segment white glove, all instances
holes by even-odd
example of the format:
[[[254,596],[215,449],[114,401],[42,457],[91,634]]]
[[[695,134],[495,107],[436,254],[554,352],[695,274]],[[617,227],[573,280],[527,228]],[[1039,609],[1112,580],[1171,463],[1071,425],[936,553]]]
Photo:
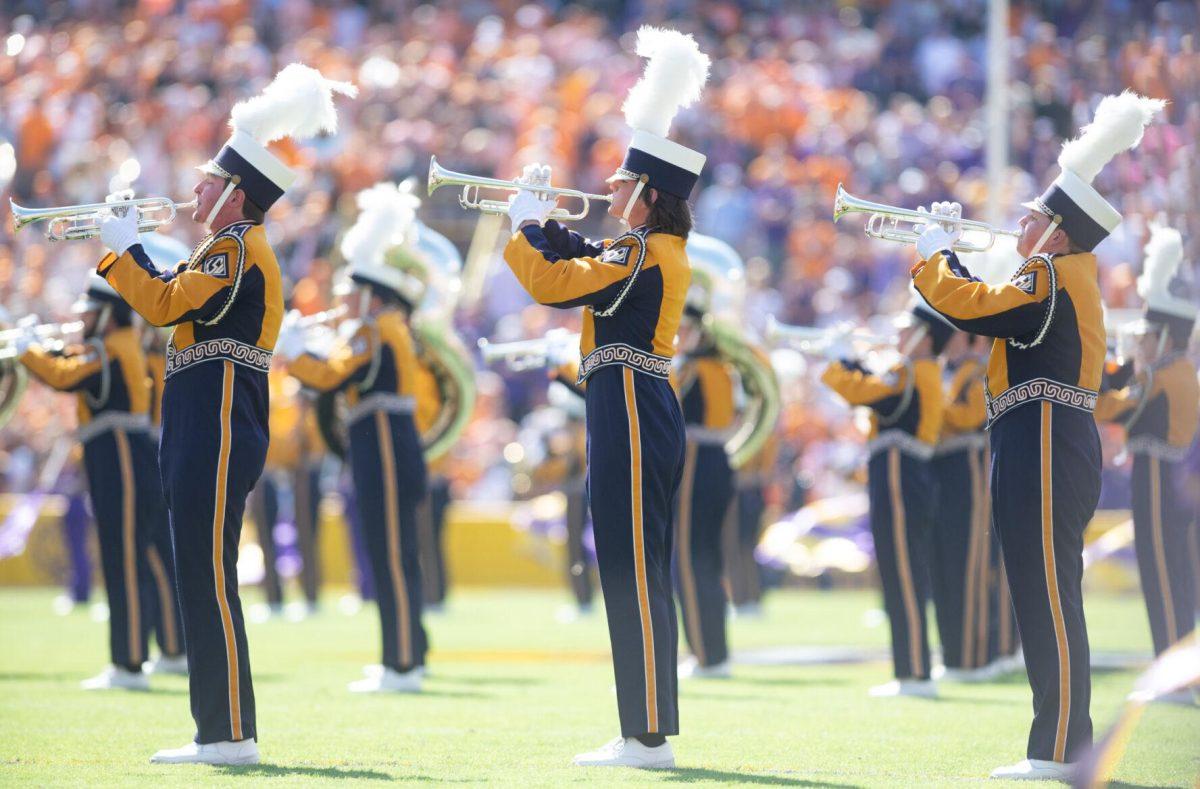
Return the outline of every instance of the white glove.
[[[106,195],[105,199],[105,203],[123,202],[134,199],[135,193],[132,188],[126,188]]]
[[[138,229],[138,216],[135,210],[124,211],[125,216],[117,216],[112,209],[104,209],[100,218],[100,237],[102,242],[106,247],[119,256],[123,254],[132,246],[140,243]]]
[[[306,333],[304,327],[300,325],[300,315],[298,311],[292,310],[284,315],[275,346],[275,353],[287,361],[304,354],[306,345]]]
[[[556,206],[556,200],[547,198],[533,190],[522,189],[508,199],[508,213],[513,233],[517,232],[522,224],[527,221],[533,221],[542,226]],[[533,186],[550,186],[551,168],[537,164],[525,166],[522,176],[515,181]]]
[[[927,260],[934,254],[940,251],[952,249],[962,234],[961,227],[955,224],[938,222],[939,218],[961,219],[962,207],[958,202],[934,202],[931,207],[931,211],[926,211],[924,207],[918,208],[919,213],[930,215],[930,221],[926,223],[916,244],[917,251],[921,258]]]
[[[853,359],[855,356],[855,349],[847,336],[843,335],[839,335],[824,347],[822,351],[822,355],[827,361],[834,362]]]

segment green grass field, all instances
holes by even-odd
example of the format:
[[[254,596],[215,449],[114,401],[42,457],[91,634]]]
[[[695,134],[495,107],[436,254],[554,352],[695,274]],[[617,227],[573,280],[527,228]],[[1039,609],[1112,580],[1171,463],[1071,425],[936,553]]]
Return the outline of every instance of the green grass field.
[[[572,754],[601,744],[616,734],[615,700],[602,616],[563,626],[553,619],[562,594],[507,591],[459,593],[446,613],[426,619],[434,649],[425,692],[418,696],[353,696],[344,689],[365,663],[376,662],[377,623],[371,607],[349,616],[329,610],[304,622],[275,621],[249,626],[263,765],[248,768],[158,767],[146,762],[153,750],[184,744],[192,734],[185,679],[156,676],[152,693],[85,693],[77,683],[104,665],[106,629],[81,612],[58,618],[50,612],[51,590],[0,590],[0,784],[97,786],[361,784],[402,781],[538,786],[676,783],[820,786],[930,786],[980,783],[992,767],[1022,758],[1030,711],[1030,694],[1022,676],[996,685],[944,686],[941,700],[877,700],[866,697],[867,687],[890,678],[887,664],[740,666],[733,680],[686,683],[681,688],[682,735],[673,740],[680,769],[671,772],[585,771],[569,766]],[[871,592],[785,592],[768,599],[764,620],[733,622],[731,636],[735,649],[791,645],[885,646],[886,626],[867,627],[877,597]],[[1188,786],[1200,775],[1200,709],[1153,707],[1146,713],[1116,774],[1119,784],[1131,786]],[[1092,595],[1089,616],[1095,651],[1150,652],[1140,599]],[[1093,718],[1100,732],[1113,720],[1135,677],[1131,671],[1105,671],[1094,674]]]

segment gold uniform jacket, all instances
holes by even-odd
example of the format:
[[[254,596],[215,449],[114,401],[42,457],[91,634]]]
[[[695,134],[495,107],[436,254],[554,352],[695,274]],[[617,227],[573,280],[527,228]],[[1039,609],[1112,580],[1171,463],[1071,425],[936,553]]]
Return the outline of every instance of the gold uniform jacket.
[[[96,269],[141,316],[155,326],[175,326],[166,351],[166,379],[187,368],[212,360],[226,360],[267,374],[283,313],[283,300],[279,265],[267,240],[264,226],[241,220],[205,237],[188,259],[167,272],[158,272],[139,243],[120,256],[108,253]]]
[[[701,444],[724,444],[730,436],[735,420],[734,389],[735,382],[731,366],[714,351],[707,351],[687,355],[682,361],[676,375],[675,386],[682,408],[688,439]]]
[[[986,441],[983,433],[987,420],[985,387],[984,383],[985,367],[978,359],[966,358],[954,371],[946,391],[943,425],[938,447],[938,452],[951,452],[966,448],[983,446]]]
[[[1172,460],[1182,460],[1189,449],[1200,425],[1200,387],[1195,370],[1183,353],[1173,353],[1151,365],[1149,370],[1138,376],[1131,385],[1120,390],[1104,392],[1100,395],[1095,414],[1098,421],[1121,423],[1126,428],[1129,452],[1141,452]]]
[[[347,422],[352,424],[360,418],[378,410],[415,415],[417,408],[417,388],[420,383],[420,367],[408,325],[398,309],[380,313],[373,322],[363,323],[348,341],[336,346],[328,359],[320,359],[309,354],[301,355],[290,363],[289,372],[303,384],[319,391],[345,391],[349,411]]]
[[[670,378],[675,339],[691,277],[683,238],[642,227],[597,244],[551,220],[542,227],[530,225],[513,234],[504,251],[504,258],[522,286],[539,303],[558,308],[584,307],[581,340],[581,359],[578,381],[582,384],[597,368],[619,364],[665,380]]]
[[[821,380],[851,405],[869,407],[871,411],[871,426],[868,449],[871,454],[895,446],[916,457],[928,460],[941,431],[944,414],[940,367],[935,360],[926,358],[909,361],[896,366],[884,376],[878,376],[851,362],[834,362],[823,373]]]
[[[1037,255],[1027,260],[1007,284],[989,285],[971,277],[952,252],[947,255],[938,252],[929,261],[920,261],[912,270],[914,285],[929,305],[961,330],[994,338],[987,374],[987,412],[989,425],[1009,411],[1027,403],[1046,400],[1087,412],[1094,410],[1104,364],[1106,341],[1095,256],[1089,253],[1058,256]]]
[[[35,345],[26,351],[19,359],[37,379],[56,390],[77,393],[79,437],[83,442],[109,429],[118,428],[147,430],[150,426],[149,416],[151,401],[151,394],[146,373],[146,361],[135,328],[123,327],[112,331],[102,339],[95,338],[63,355],[50,354]]]

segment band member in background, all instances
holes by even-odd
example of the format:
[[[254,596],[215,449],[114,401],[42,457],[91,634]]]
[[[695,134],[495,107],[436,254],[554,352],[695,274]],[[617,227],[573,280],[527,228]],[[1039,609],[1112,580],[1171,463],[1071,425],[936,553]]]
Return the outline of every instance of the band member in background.
[[[176,566],[170,528],[169,515],[161,489],[157,452],[154,455],[155,466],[154,477],[161,490],[155,501],[152,530],[146,548],[150,587],[144,595],[148,597],[148,611],[160,653],[147,667],[150,673],[187,675],[187,659],[184,647],[184,626],[177,593]],[[141,333],[151,394],[150,405],[151,436],[152,444],[157,447],[161,437],[161,411],[166,365],[165,356],[167,333],[155,327],[145,326]]]
[[[345,391],[350,409],[347,419],[350,463],[357,505],[374,577],[382,635],[382,663],[365,667],[366,677],[349,684],[351,692],[419,692],[424,671],[427,643],[423,620],[416,509],[425,496],[427,471],[415,418],[419,365],[408,321],[416,304],[420,303],[426,286],[404,262],[412,256],[418,199],[403,188],[385,182],[358,194],[359,218],[342,240],[341,252],[349,263],[348,281],[340,286],[347,298],[348,319],[361,322],[354,334],[334,347],[326,360],[305,352],[305,334],[292,312],[282,329],[277,351],[288,363],[288,372],[303,384],[318,391]]]
[[[561,365],[553,371],[553,378],[547,391],[549,404],[563,413],[567,422],[560,434],[549,436],[550,453],[559,471],[558,486],[566,498],[566,576],[574,598],[574,607],[559,614],[559,620],[569,621],[592,614],[595,589],[593,564],[589,559],[586,543],[590,528],[587,486],[587,438],[584,388],[575,385],[578,378],[578,363],[574,362]]]
[[[519,282],[538,303],[561,308],[584,307],[581,346],[580,384],[585,380],[588,441],[588,489],[613,656],[621,734],[600,749],[576,756],[576,766],[674,767],[674,755],[666,737],[678,733],[677,680],[677,623],[671,590],[673,504],[682,472],[685,439],[681,409],[669,381],[673,346],[691,276],[684,244],[693,224],[688,201],[706,157],[665,137],[677,110],[696,101],[706,80],[709,62],[690,37],[674,31],[641,28],[637,50],[651,63],[623,106],[634,135],[623,164],[609,181],[613,198],[609,214],[623,220],[631,229],[615,239],[594,244],[549,218],[556,202],[536,190],[550,182],[550,167],[528,166],[522,179],[530,186],[510,199],[508,213],[514,229],[503,256]]]
[[[143,668],[151,619],[145,608],[151,583],[146,552],[151,543],[162,496],[150,433],[150,392],[145,374],[146,364],[130,308],[110,285],[94,274],[74,308],[82,317],[85,344],[57,356],[44,350],[29,333],[15,341],[20,362],[37,378],[55,390],[77,393],[78,433],[98,532],[102,571],[108,599],[111,665],[102,673],[81,683],[85,689],[149,689]]]
[[[735,616],[745,618],[760,616],[763,589],[761,572],[755,556],[755,551],[763,529],[766,510],[766,491],[778,456],[779,442],[772,436],[748,463],[737,471],[735,483],[735,502],[727,522],[725,544],[725,569]]]
[[[871,696],[936,696],[936,687],[932,680],[925,608],[930,597],[929,560],[936,491],[930,460],[944,418],[940,366],[936,358],[951,333],[951,328],[919,300],[899,323],[900,362],[883,375],[873,374],[851,357],[850,347],[835,343],[826,354],[834,359],[820,379],[851,405],[868,407],[871,412],[868,470],[870,522],[886,612],[889,619],[895,680],[872,688]]]
[[[1099,498],[1101,449],[1093,414],[1104,362],[1105,334],[1094,249],[1119,224],[1121,216],[1090,184],[1112,156],[1139,143],[1144,127],[1165,103],[1126,93],[1102,99],[1093,123],[1059,153],[1060,175],[1040,198],[1027,204],[1016,249],[1025,261],[1008,284],[988,285],[971,276],[953,250],[961,228],[934,220],[925,226],[916,247],[920,260],[911,271],[916,288],[929,304],[962,330],[995,338],[988,367],[988,414],[992,459],[991,486],[993,523],[1001,543],[1034,702],[1034,714],[1025,761],[993,771],[992,777],[1070,781],[1074,763],[1091,747],[1089,648],[1082,601],[1083,533]],[[933,219],[960,217],[961,206],[943,203],[933,205]]]
[[[299,578],[305,602],[287,606],[288,619],[298,620],[316,612],[318,607],[319,573],[317,551],[317,525],[320,501],[321,438],[318,433],[311,403],[294,379],[290,379],[282,367],[276,365],[269,374],[270,412],[270,441],[263,474],[251,494],[249,502],[263,556],[263,587],[267,601],[251,608],[251,618],[258,622],[284,613],[284,592],[278,564],[280,542],[276,532],[281,516],[293,526],[294,544],[301,558]]]
[[[1135,374],[1125,387],[1103,390],[1097,404],[1096,419],[1123,424],[1128,434],[1127,449],[1133,457],[1132,482],[1135,543],[1142,589],[1148,611],[1155,654],[1160,654],[1192,633],[1195,625],[1193,606],[1196,581],[1190,555],[1189,534],[1195,523],[1195,512],[1182,491],[1195,481],[1184,464],[1200,420],[1200,390],[1195,367],[1186,355],[1198,312],[1187,279],[1177,276],[1183,260],[1183,244],[1179,230],[1154,226],[1146,250],[1144,270],[1137,287],[1145,302],[1144,319],[1126,329],[1138,339],[1132,363],[1122,372]],[[1192,691],[1185,689],[1168,696],[1170,701],[1192,704]]]
[[[156,763],[252,764],[259,760],[254,699],[243,615],[238,590],[237,553],[246,498],[262,471],[268,443],[268,368],[284,309],[280,271],[263,226],[265,214],[296,177],[265,145],[286,136],[308,137],[337,125],[331,92],[354,93],[353,86],[329,82],[314,70],[294,63],[280,72],[262,94],[233,106],[231,137],[215,158],[200,168],[205,175],[195,188],[198,200],[193,219],[211,230],[186,261],[160,275],[139,241],[136,212],[110,213],[101,220],[101,240],[113,252],[102,259],[97,270],[152,326],[175,325],[168,348],[159,457],[174,539],[196,735],[194,741],[180,748],[160,751],[151,758]]]
[[[674,384],[681,403],[686,431],[685,459],[676,516],[675,579],[686,640],[693,655],[680,666],[680,677],[726,678],[731,675],[727,637],[727,602],[723,580],[722,534],[734,497],[734,476],[725,447],[735,422],[735,383],[733,370],[717,350],[715,340],[704,328],[702,320],[711,307],[712,293],[695,283],[689,290],[679,330]]]

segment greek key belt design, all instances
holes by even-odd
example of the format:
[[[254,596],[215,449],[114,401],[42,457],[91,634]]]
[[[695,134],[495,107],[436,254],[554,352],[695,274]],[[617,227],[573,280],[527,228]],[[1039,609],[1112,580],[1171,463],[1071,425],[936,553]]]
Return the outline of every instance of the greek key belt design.
[[[376,393],[368,396],[347,411],[346,424],[350,425],[365,417],[380,412],[403,414],[411,414],[415,412],[415,397],[386,393]]]
[[[609,344],[596,348],[582,359],[576,384],[581,384],[593,373],[602,367],[616,365],[625,366],[661,379],[669,379],[671,368],[671,359],[642,351],[625,344]]]
[[[120,411],[101,413],[76,431],[76,436],[80,443],[85,443],[100,436],[117,429],[122,429],[128,432],[149,432],[151,428],[149,417],[145,414],[136,414]]]
[[[1004,414],[1028,403],[1046,400],[1089,413],[1093,412],[1096,406],[1097,392],[1042,378],[1037,378],[1013,386],[993,398],[989,395],[987,399],[987,414],[989,427]]]
[[[868,443],[867,448],[868,456],[872,456],[881,451],[897,447],[902,453],[924,460],[928,460],[933,456],[934,447],[917,439],[912,435],[901,430],[885,430]]]
[[[164,378],[169,378],[177,372],[200,363],[217,360],[227,360],[265,373],[270,371],[272,352],[258,347],[227,338],[219,338],[198,342],[181,350],[176,349],[173,344],[168,344],[166,352],[166,368]]]

